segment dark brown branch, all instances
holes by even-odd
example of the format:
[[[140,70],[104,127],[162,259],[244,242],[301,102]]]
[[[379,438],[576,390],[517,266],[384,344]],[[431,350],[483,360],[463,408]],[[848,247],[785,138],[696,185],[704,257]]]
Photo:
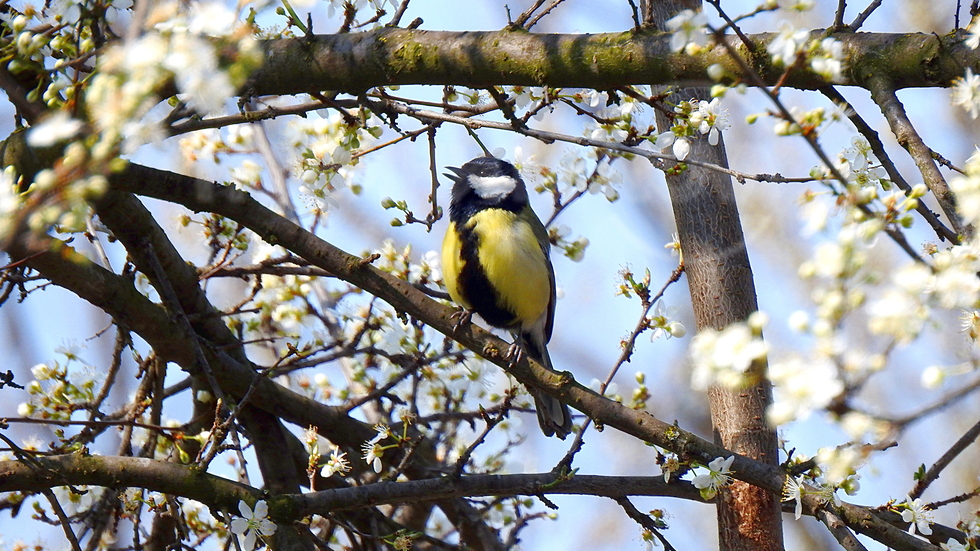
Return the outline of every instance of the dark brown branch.
[[[867,551],[867,548],[859,541],[851,530],[847,526],[842,519],[832,512],[826,509],[819,509],[816,513],[816,517],[827,526],[828,529],[834,536],[844,549],[848,551]]]

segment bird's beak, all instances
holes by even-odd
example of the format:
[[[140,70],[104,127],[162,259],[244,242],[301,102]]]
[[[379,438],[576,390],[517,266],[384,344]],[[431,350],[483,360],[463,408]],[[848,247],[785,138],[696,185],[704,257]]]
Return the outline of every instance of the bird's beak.
[[[444,177],[445,176],[454,182],[461,182],[465,180],[465,175],[464,171],[460,168],[456,167],[446,167],[446,170],[450,171],[454,174],[444,173]]]

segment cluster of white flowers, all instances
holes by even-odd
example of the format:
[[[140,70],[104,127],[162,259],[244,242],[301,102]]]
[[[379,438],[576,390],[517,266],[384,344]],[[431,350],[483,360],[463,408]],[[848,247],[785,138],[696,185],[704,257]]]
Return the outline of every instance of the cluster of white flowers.
[[[357,149],[367,147],[383,133],[380,119],[371,114],[353,112],[346,115],[332,111],[326,118],[318,113],[310,113],[307,117],[292,119],[288,124],[291,148],[302,152],[294,167],[294,176],[303,182],[299,188],[315,213],[326,214],[329,206],[337,202],[332,196],[336,190],[347,188],[357,194],[361,189],[353,182],[358,164],[354,154]]]
[[[609,102],[607,93],[594,90],[587,90],[573,95],[573,99],[586,104],[594,117],[585,125],[585,135],[594,140],[615,142],[620,143],[626,140],[637,125],[636,116],[643,112],[643,104],[631,95],[619,94],[615,102]],[[632,86],[633,90],[640,96],[650,96],[650,86]]]
[[[674,108],[675,117],[673,125],[669,131],[661,133],[655,140],[655,146],[664,151],[669,148],[674,156],[682,162],[690,154],[691,138],[697,135],[707,135],[709,145],[718,145],[720,138],[721,132],[729,127],[727,111],[723,110],[720,105],[720,98],[716,97],[710,101],[704,100],[683,101]]]
[[[774,399],[767,411],[767,418],[772,426],[778,426],[797,419],[806,419],[813,411],[822,409],[843,391],[844,385],[837,373],[837,367],[830,358],[822,357],[815,359],[795,356],[788,359],[770,363],[768,367],[768,375],[774,387]]]
[[[766,316],[760,312],[754,312],[746,323],[734,323],[720,331],[708,328],[702,330],[693,338],[690,348],[690,356],[692,364],[692,387],[696,390],[705,390],[714,383],[730,388],[738,388],[747,384],[748,371],[754,362],[765,359],[768,351],[767,345],[761,336],[762,329],[767,323]]]
[[[666,28],[671,34],[670,47],[673,52],[683,51],[690,55],[694,55],[708,44],[707,17],[704,12],[685,9],[666,22]]]
[[[895,271],[892,277],[893,285],[881,299],[871,304],[869,325],[872,331],[890,336],[900,342],[909,342],[917,337],[929,319],[933,308],[965,310],[963,329],[975,339],[973,314],[980,305],[980,281],[976,276],[980,268],[980,241],[973,239],[961,244],[933,252],[930,265],[912,263]],[[967,223],[974,224],[980,221],[980,155],[974,155],[966,164],[966,174],[950,179],[950,188],[956,193],[959,211]]]
[[[843,489],[850,495],[855,495],[860,489],[860,476],[857,471],[867,463],[869,451],[866,446],[856,445],[849,445],[836,448],[822,448],[817,452],[816,460],[820,469],[822,481],[827,485]]]
[[[137,38],[110,49],[101,59],[99,72],[93,79],[86,93],[89,121],[101,135],[101,147],[112,151],[121,140],[124,152],[130,153],[143,144],[163,137],[157,121],[145,120],[146,116],[158,102],[157,91],[164,82],[173,78],[182,99],[201,114],[213,114],[221,111],[229,97],[234,96],[236,83],[231,72],[220,66],[215,47],[209,38],[220,37],[231,39],[237,25],[237,15],[219,2],[194,3],[185,11],[178,2],[166,2],[155,6],[152,21],[167,21]],[[261,56],[257,43],[247,33],[234,38],[238,57],[236,61],[246,67],[256,66]]]
[[[956,194],[957,210],[964,219],[964,222],[975,225],[980,223],[980,149],[968,159],[964,168],[965,174],[954,177],[949,180],[949,187]]]
[[[849,184],[862,188],[861,193],[855,200],[860,204],[866,204],[877,197],[877,188],[888,190],[891,184],[883,167],[872,151],[870,145],[863,136],[854,136],[851,141],[851,146],[840,152],[837,159],[836,168]]]
[[[780,24],[778,35],[768,44],[767,49],[775,64],[790,67],[797,63],[801,59],[806,59],[811,69],[831,82],[840,82],[842,74],[844,52],[842,43],[834,38],[810,39],[810,31],[806,29],[797,29],[791,24],[785,21]]]
[[[99,387],[104,380],[104,373],[97,372],[95,368],[83,362],[77,355],[76,346],[60,347],[59,353],[65,356],[66,361],[63,365],[58,362],[37,364],[30,369],[34,379],[25,386],[31,400],[18,405],[18,414],[24,417],[35,417],[51,419],[70,419],[78,405],[90,403],[94,400]]]

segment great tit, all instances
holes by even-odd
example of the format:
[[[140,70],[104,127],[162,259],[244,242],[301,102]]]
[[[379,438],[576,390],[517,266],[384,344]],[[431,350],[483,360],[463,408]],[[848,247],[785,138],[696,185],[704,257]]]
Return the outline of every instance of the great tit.
[[[467,311],[476,312],[490,325],[509,330],[514,336],[516,345],[531,358],[551,370],[552,365],[546,346],[551,337],[555,310],[556,286],[547,231],[530,207],[526,188],[516,168],[508,162],[488,156],[473,159],[459,168],[449,166],[445,175],[454,182],[449,206],[450,222],[443,242],[442,259],[445,284],[452,299]],[[566,405],[553,397],[531,388],[540,427],[546,436],[556,435],[563,440],[569,433],[572,425],[570,412]]]

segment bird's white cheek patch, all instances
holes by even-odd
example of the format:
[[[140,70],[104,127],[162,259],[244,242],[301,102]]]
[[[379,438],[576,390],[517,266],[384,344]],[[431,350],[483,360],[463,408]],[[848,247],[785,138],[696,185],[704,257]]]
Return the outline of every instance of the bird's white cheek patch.
[[[496,199],[505,197],[513,191],[517,185],[517,180],[509,176],[475,176],[471,175],[469,178],[469,183],[477,194],[484,199]]]

